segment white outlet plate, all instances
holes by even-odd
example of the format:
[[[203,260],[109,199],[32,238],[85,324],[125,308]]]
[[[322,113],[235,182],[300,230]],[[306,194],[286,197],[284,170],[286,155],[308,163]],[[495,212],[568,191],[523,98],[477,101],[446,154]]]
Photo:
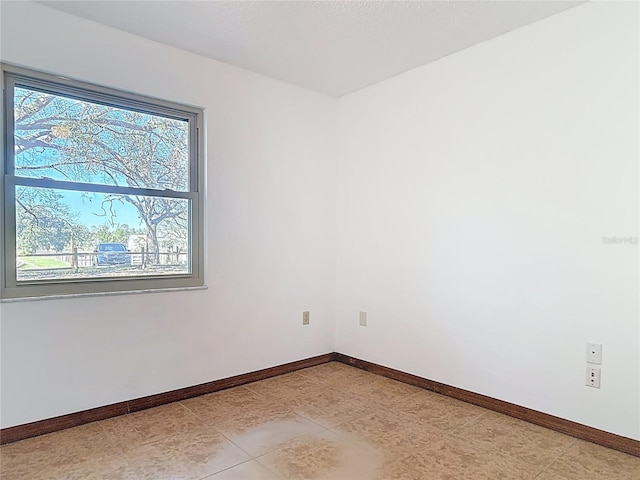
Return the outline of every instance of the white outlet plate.
[[[308,311],[304,311],[303,314],[303,325],[309,325],[310,321],[310,312]]]
[[[367,313],[362,311],[360,311],[359,314],[359,322],[360,326],[367,326]]]
[[[594,367],[588,366],[590,367],[586,367],[585,385],[591,387],[599,389],[601,384],[601,371],[600,367]]]
[[[586,343],[586,362],[594,364],[602,364],[602,344],[590,343]]]

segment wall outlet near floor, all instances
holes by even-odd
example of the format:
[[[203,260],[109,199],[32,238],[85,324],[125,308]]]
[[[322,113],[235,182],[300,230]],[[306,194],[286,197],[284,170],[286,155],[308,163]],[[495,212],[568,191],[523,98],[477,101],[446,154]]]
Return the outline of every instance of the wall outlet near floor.
[[[308,311],[304,311],[303,314],[302,324],[305,325],[309,325],[310,321],[310,312]]]
[[[360,326],[367,326],[367,313],[362,311],[360,311],[359,314],[359,322]]]
[[[586,343],[586,362],[594,364],[602,364],[602,344],[590,343]]]
[[[588,366],[586,369],[585,385],[591,387],[599,389],[601,384],[601,371],[600,367],[595,367]]]

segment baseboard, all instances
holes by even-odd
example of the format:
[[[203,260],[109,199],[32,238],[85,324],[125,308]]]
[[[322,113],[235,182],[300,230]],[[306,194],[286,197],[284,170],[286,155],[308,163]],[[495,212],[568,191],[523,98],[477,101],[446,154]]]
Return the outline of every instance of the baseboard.
[[[444,395],[473,404],[535,424],[565,434],[625,453],[640,457],[640,441],[614,434],[558,417],[490,397],[434,381],[339,353],[334,353],[334,359],[342,363]]]
[[[10,443],[28,438],[77,426],[88,423],[134,412],[206,394],[292,372],[305,368],[329,362],[335,358],[333,353],[326,354],[268,368],[219,380],[117,403],[21,425],[0,429],[0,444]]]
[[[339,353],[330,353],[198,385],[192,386],[52,418],[21,425],[0,429],[0,445],[85,424],[166,404],[296,371],[305,368],[329,362],[333,360],[383,376],[470,403],[609,448],[640,457],[640,441],[621,436],[504,401],[431,380]]]

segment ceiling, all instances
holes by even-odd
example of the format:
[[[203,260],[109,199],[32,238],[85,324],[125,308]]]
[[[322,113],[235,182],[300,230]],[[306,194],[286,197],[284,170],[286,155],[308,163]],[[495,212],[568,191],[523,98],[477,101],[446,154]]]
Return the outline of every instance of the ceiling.
[[[138,35],[335,97],[341,96],[580,4],[576,1],[350,1],[44,1],[40,1],[45,5]]]

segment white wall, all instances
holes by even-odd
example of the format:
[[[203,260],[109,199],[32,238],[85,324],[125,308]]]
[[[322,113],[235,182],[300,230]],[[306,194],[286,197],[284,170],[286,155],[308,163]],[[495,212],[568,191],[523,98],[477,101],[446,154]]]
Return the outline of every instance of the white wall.
[[[205,108],[207,131],[207,291],[202,291],[1,304],[2,428],[239,374],[333,351],[335,272],[335,156],[328,141],[336,101],[302,89],[130,35],[35,4],[1,2],[1,56],[4,61]],[[302,310],[311,310],[311,326],[301,326]]]
[[[541,411],[640,440],[640,358],[638,245],[602,245],[602,236],[637,236],[639,212],[638,3],[586,4],[342,98],[339,102],[341,148],[338,166],[337,351]],[[584,387],[586,341],[604,343],[601,390]],[[358,327],[358,310],[368,311],[368,327]]]
[[[335,101],[265,78],[36,5],[2,3],[1,57],[5,61],[206,108],[208,150],[207,291],[0,304],[2,378],[1,425],[5,427],[234,375],[335,350],[640,440],[640,359],[638,246],[602,244],[602,236],[638,235],[638,5],[593,3],[581,6]],[[602,390],[584,388],[584,342],[604,343]],[[369,312],[369,327],[357,326],[359,309]],[[301,310],[311,309],[311,326],[301,327]],[[339,120],[338,158],[332,141],[337,113]]]

